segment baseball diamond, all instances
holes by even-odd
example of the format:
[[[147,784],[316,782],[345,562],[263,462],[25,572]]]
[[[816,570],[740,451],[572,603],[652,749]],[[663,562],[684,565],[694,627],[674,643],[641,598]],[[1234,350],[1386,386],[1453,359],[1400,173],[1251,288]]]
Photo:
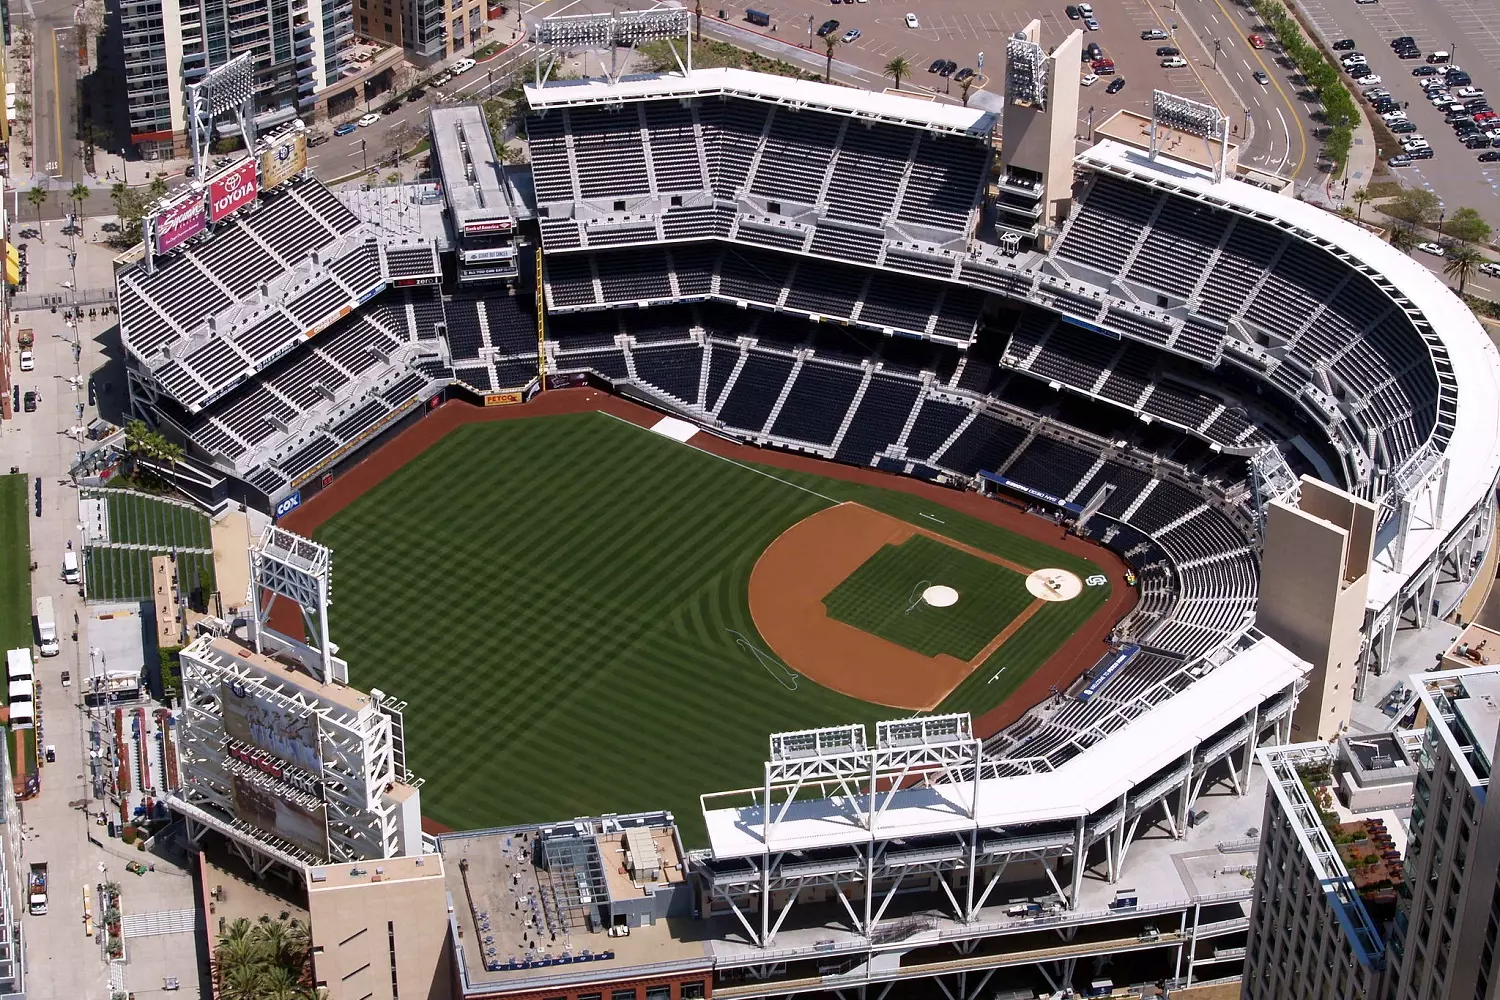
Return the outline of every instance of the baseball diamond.
[[[504,416],[532,417],[560,396],[563,408],[624,410],[625,420],[597,411],[491,422],[500,413],[454,404],[405,433],[338,482],[363,494],[344,499],[337,488],[309,500],[285,521],[331,546],[338,555],[338,590],[331,616],[359,684],[402,693],[412,765],[427,777],[423,805],[436,824],[457,827],[518,822],[540,808],[557,815],[666,803],[691,841],[701,835],[693,802],[698,789],[734,782],[754,766],[765,732],[838,718],[879,720],[909,705],[951,701],[953,709],[980,713],[998,707],[1090,619],[1099,618],[1093,644],[1117,615],[1108,587],[1089,588],[1089,599],[1052,606],[999,649],[986,647],[1033,601],[1016,566],[1065,564],[1093,576],[1108,559],[1088,560],[889,485],[918,485],[871,473],[879,487],[823,475],[750,464],[652,435],[628,420],[650,415],[589,392],[564,392]],[[782,633],[797,624],[797,608],[766,621],[755,605],[751,575],[796,527],[841,511],[860,512],[906,538],[897,550],[912,572],[952,580],[969,599],[949,610],[973,620],[943,645],[956,651],[938,689],[907,642],[935,643],[935,633],[913,639],[871,617],[849,631],[880,648],[857,666],[838,654],[809,661]],[[971,683],[969,658],[987,649],[985,663],[1008,662],[1003,684]],[[853,541],[841,564],[854,571],[870,554],[867,543]],[[694,751],[705,724],[721,738],[713,755]],[[854,674],[888,680],[882,691],[851,683]],[[881,586],[856,574],[847,585],[867,595]],[[821,614],[824,590],[804,602]],[[889,594],[903,602],[914,578]],[[826,463],[807,463],[823,473],[846,472]],[[990,516],[1014,512],[984,500]],[[623,766],[597,767],[601,756]],[[368,466],[386,474],[361,478]]]

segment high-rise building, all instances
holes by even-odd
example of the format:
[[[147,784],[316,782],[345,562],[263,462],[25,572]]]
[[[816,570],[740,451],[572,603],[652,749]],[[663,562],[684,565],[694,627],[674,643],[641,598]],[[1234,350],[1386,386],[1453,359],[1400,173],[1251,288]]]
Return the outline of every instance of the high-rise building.
[[[1339,818],[1332,789],[1347,793],[1333,747],[1320,742],[1261,749],[1257,754],[1269,780],[1243,986],[1244,1000],[1494,1000],[1500,993],[1496,948],[1500,925],[1500,802],[1488,802],[1487,787],[1500,729],[1500,671],[1484,648],[1496,633],[1472,626],[1443,660],[1445,666],[1464,661],[1484,664],[1413,676],[1421,729],[1344,740],[1345,747],[1372,752],[1361,764],[1394,773],[1415,762],[1410,821],[1402,831],[1378,817]]]
[[[139,154],[146,159],[164,158],[183,152],[187,123],[184,88],[245,51],[253,53],[256,67],[254,100],[256,130],[265,130],[298,117],[311,118],[320,92],[345,81],[346,51],[354,37],[353,0],[293,0],[285,4],[220,0],[121,0],[119,16],[130,134]]]
[[[1496,961],[1496,938],[1500,931],[1500,800],[1491,803],[1486,794],[1500,730],[1500,666],[1486,666],[1437,672],[1414,677],[1425,721],[1409,834],[1407,890],[1398,904],[1390,953],[1390,1000],[1488,1000],[1500,994],[1500,973]]]

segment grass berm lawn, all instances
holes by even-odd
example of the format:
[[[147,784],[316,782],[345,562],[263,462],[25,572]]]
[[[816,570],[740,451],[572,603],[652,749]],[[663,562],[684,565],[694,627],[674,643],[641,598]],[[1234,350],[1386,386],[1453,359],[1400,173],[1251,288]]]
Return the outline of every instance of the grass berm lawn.
[[[29,528],[29,477],[23,474],[0,476],[0,651],[30,646],[32,642]]]
[[[1058,566],[1088,576],[1093,564],[913,496],[822,477],[735,464],[598,413],[469,424],[459,428],[331,519],[314,535],[334,550],[331,631],[350,664],[352,684],[404,698],[408,765],[424,779],[423,813],[455,829],[569,819],[578,815],[666,808],[674,812],[687,844],[704,844],[698,794],[759,785],[769,733],[904,716],[768,669],[738,644],[738,635],[764,649],[749,615],[746,586],[756,558],[784,529],[834,502],[854,500],[915,523],[920,511],[941,515],[944,534],[1025,566]],[[1000,702],[1103,603],[1110,589],[1098,586],[1077,600],[1045,607],[995,654],[1009,664],[1001,684],[971,674],[940,710],[980,712]]]

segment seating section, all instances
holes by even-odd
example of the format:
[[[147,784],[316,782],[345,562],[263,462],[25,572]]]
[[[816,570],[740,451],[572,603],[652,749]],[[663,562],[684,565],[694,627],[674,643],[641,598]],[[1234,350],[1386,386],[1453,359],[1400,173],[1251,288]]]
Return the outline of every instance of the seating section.
[[[875,456],[897,441],[920,392],[920,386],[915,382],[878,375],[872,377],[839,445],[835,459],[851,464],[870,465]]]
[[[1095,455],[1069,443],[1046,437],[1038,436],[1033,438],[1007,468],[1005,474],[1010,479],[1059,498],[1067,498],[1088,473],[1096,461]]]
[[[1100,173],[1095,177],[1058,244],[1055,255],[1109,275],[1120,274],[1131,251],[1164,195],[1150,196],[1141,186]]]
[[[996,471],[1005,466],[1027,435],[1027,430],[982,410],[945,451],[934,456],[933,461],[942,467],[972,477],[983,471]]]
[[[757,434],[762,431],[793,367],[792,359],[783,355],[754,350],[748,353],[746,361],[728,390],[728,395],[719,412],[719,420],[727,426]]]
[[[835,365],[807,362],[802,365],[770,432],[774,435],[825,446],[831,445],[863,379],[862,370]]]
[[[687,405],[696,405],[703,361],[703,350],[697,345],[680,347],[637,348],[632,352],[638,378]]]

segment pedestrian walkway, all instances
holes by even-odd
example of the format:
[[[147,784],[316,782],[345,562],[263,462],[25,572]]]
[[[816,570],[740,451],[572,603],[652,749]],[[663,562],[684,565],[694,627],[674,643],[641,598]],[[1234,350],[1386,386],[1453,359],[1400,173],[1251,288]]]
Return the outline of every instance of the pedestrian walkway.
[[[195,929],[196,911],[189,908],[144,913],[122,914],[122,931],[126,939],[193,933]]]

